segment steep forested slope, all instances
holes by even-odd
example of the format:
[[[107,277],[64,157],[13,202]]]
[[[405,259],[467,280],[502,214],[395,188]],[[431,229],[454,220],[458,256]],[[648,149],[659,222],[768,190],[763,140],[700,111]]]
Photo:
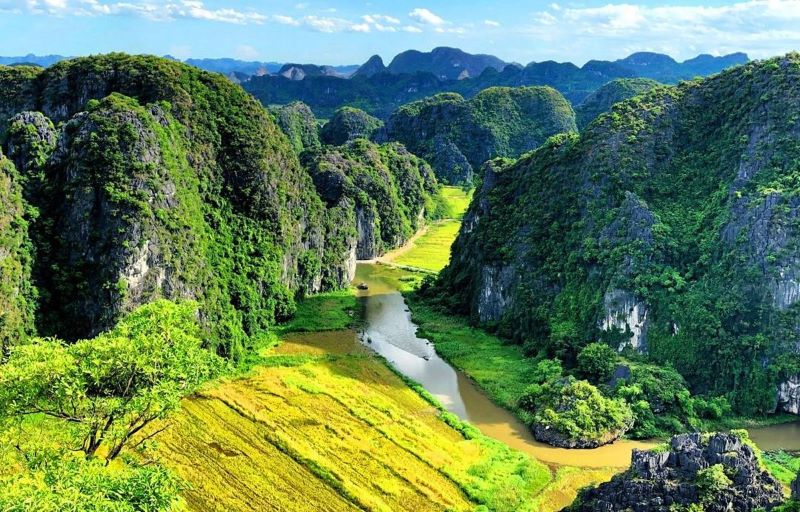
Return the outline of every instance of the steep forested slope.
[[[529,352],[559,357],[571,366],[581,346],[600,339],[616,348],[648,354],[650,361],[673,364],[698,392],[726,394],[738,412],[797,411],[798,338],[800,285],[797,220],[800,210],[800,53],[788,56],[741,66],[710,78],[657,89],[617,105],[580,135],[560,135],[515,163],[496,161],[487,165],[453,252],[452,264],[441,275],[440,286],[449,293],[451,305],[527,344]]]
[[[384,125],[381,121],[361,110],[350,107],[342,107],[336,111],[331,119],[325,123],[320,131],[321,138],[324,143],[334,145],[342,145],[357,138],[371,138],[374,133]]]
[[[331,258],[325,247],[340,234],[327,228],[329,214],[283,134],[258,102],[221,76],[164,59],[116,54],[64,61],[45,70],[24,67],[0,68],[0,131],[6,151],[20,167],[27,199],[36,212],[30,229],[36,252],[35,279],[41,298],[38,323],[41,335],[56,334],[73,340],[108,328],[124,313],[157,297],[198,299],[209,339],[225,354],[234,354],[278,319],[291,314],[294,295],[343,284],[350,278],[348,257]]]
[[[660,84],[656,81],[645,78],[631,78],[627,79],[617,79],[610,82],[591,94],[575,108],[577,126],[581,130],[600,115],[609,111],[614,104],[646,92]]]
[[[498,156],[515,157],[538,146],[548,137],[557,133],[576,130],[574,113],[568,102],[556,90],[546,87],[527,87],[523,88],[489,88],[468,101],[456,93],[441,94],[405,105],[393,113],[386,126],[385,137],[402,142],[413,152],[428,160],[441,180],[451,183],[471,182],[473,171],[488,159]]]
[[[289,104],[272,108],[271,110],[279,127],[286,134],[290,141],[295,152],[299,153],[306,149],[313,149],[318,148],[321,144],[319,136],[319,128],[317,120],[308,106],[301,102],[294,102]]]
[[[20,178],[13,163],[0,152],[0,357],[5,357],[8,346],[14,344],[29,334],[33,327],[33,317],[34,299],[31,281],[31,249],[20,184]]]

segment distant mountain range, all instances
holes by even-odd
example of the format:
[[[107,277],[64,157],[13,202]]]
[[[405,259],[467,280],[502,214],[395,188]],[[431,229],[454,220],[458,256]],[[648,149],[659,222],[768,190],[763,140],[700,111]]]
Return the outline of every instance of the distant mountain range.
[[[386,66],[380,56],[375,55],[362,65],[334,66],[311,64],[247,61],[228,58],[204,59],[187,59],[186,63],[210,71],[224,74],[232,81],[239,83],[266,105],[286,104],[298,100],[310,106],[318,117],[329,118],[337,108],[346,105],[355,106],[384,119],[400,105],[441,92],[456,92],[470,98],[487,87],[504,86],[548,85],[558,90],[574,105],[578,105],[589,95],[610,81],[621,78],[648,78],[663,83],[675,83],[680,80],[709,75],[730,67],[748,62],[748,56],[742,52],[719,57],[703,55],[679,63],[667,55],[648,52],[635,53],[623,59],[612,61],[592,60],[580,67],[574,64],[549,61],[531,63],[525,66],[517,63],[508,63],[492,55],[470,54],[456,48],[440,47],[428,52],[411,50],[400,53]],[[10,65],[23,63],[47,66],[67,58],[59,55],[37,56],[32,54],[21,57],[0,57],[0,64]]]
[[[262,76],[273,74],[295,80],[300,80],[308,76],[334,76],[342,78],[348,77],[361,66],[358,65],[322,66],[310,64],[290,64],[272,61],[267,62],[253,61],[247,61],[230,58],[209,58],[199,59],[191,58],[182,61],[190,65],[209,71],[223,74],[236,83],[240,83],[249,79],[254,76]],[[29,54],[24,56],[10,57],[0,57],[0,65],[18,65],[27,64],[47,67],[58,62],[72,57],[57,55],[40,56]],[[177,61],[181,60],[169,55],[164,57]]]
[[[647,52],[635,53],[626,58],[614,61],[591,60],[579,68],[576,64],[550,61],[529,63],[526,67],[516,63],[508,63],[490,55],[473,55],[454,48],[437,48],[430,52],[407,51],[396,56],[387,67],[379,56],[373,56],[347,79],[329,75],[308,73],[299,80],[299,74],[292,76],[269,75],[252,78],[242,85],[265,104],[284,104],[299,100],[310,106],[318,117],[327,118],[341,105],[355,106],[384,119],[400,105],[441,92],[456,92],[470,98],[485,88],[496,86],[548,85],[558,90],[574,105],[578,105],[589,95],[610,81],[621,78],[647,78],[667,84],[715,73],[732,66],[748,62],[748,56],[742,52],[720,57],[702,55],[679,63],[667,55]]]

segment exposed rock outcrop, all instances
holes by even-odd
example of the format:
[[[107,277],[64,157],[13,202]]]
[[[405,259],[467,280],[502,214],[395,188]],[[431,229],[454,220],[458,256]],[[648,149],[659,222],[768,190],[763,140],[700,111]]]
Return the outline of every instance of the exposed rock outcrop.
[[[659,452],[634,450],[630,469],[598,487],[584,490],[568,510],[572,512],[650,511],[667,512],[677,507],[700,505],[706,512],[745,512],[771,508],[783,502],[782,486],[761,465],[755,448],[735,435],[719,433],[708,436],[697,433],[672,437],[668,451]]]
[[[800,414],[800,375],[794,375],[789,377],[779,384],[776,398],[777,406],[777,410],[793,414]]]

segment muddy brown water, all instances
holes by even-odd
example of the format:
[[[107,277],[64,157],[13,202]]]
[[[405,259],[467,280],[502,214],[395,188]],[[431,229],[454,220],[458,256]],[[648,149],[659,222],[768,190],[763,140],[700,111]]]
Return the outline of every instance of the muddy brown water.
[[[800,422],[782,424],[748,429],[751,438],[762,450],[769,451],[783,450],[793,452],[800,452]]]

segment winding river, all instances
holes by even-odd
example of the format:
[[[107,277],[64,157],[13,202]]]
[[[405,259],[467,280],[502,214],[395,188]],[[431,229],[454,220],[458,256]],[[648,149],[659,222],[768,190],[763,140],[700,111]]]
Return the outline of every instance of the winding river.
[[[570,449],[556,448],[536,441],[526,426],[509,411],[497,405],[467,377],[437,355],[431,342],[416,336],[417,327],[411,320],[411,314],[400,292],[396,274],[381,265],[362,263],[357,268],[356,282],[364,282],[369,288],[358,292],[363,308],[363,327],[359,336],[362,343],[388,360],[399,372],[419,383],[440,401],[447,410],[478,427],[485,434],[551,465],[563,465],[583,467],[628,467],[632,450],[652,447],[654,443],[624,440],[595,449]],[[795,451],[800,450],[800,423],[751,429],[751,435],[758,445],[766,450],[783,449]]]
[[[358,291],[363,304],[363,328],[360,336],[363,343],[384,357],[400,372],[420,384],[440,401],[447,410],[478,427],[485,434],[551,465],[564,465],[586,467],[629,467],[632,449],[652,447],[652,443],[623,440],[595,449],[570,449],[556,448],[535,440],[527,427],[509,411],[497,405],[467,377],[437,355],[431,343],[416,336],[417,327],[411,320],[411,315],[398,288],[397,280],[383,266],[363,263],[358,265],[356,281],[366,283],[369,289]]]

